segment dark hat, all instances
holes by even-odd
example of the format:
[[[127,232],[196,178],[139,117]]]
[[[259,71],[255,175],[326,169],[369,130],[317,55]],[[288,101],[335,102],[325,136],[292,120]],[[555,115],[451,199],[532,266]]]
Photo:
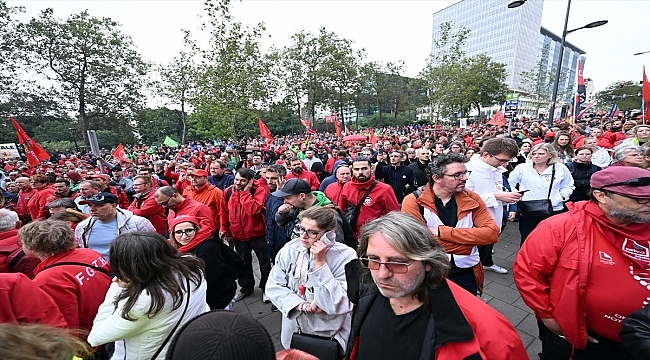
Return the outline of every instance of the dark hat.
[[[317,161],[312,164],[311,169],[312,172],[320,171],[324,171],[324,166],[322,162],[318,161]]]
[[[123,170],[121,166],[117,165],[118,166],[114,166],[111,170],[112,171],[121,171]]]
[[[612,166],[597,172],[592,175],[590,182],[592,189],[606,190],[632,197],[639,198],[650,198],[650,171],[638,167],[626,166]]]
[[[281,189],[276,191],[271,194],[277,197],[282,197],[299,194],[308,193],[312,192],[310,185],[304,180],[296,178],[287,181]]]
[[[102,192],[92,196],[88,199],[83,200],[78,202],[81,205],[85,205],[90,204],[101,205],[109,203],[113,204],[117,204],[118,200],[116,196],[109,192]]]
[[[215,310],[200,315],[190,320],[179,329],[178,334],[171,342],[165,360],[194,360],[198,359],[207,360],[227,359],[250,360],[275,360],[275,349],[270,336],[263,326],[249,316],[229,311]]]

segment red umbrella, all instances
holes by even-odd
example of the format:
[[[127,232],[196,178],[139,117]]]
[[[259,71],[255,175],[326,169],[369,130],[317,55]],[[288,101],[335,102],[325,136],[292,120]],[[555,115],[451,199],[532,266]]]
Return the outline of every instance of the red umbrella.
[[[349,135],[344,137],[343,136],[343,141],[366,141],[367,139],[367,137],[363,135]]]

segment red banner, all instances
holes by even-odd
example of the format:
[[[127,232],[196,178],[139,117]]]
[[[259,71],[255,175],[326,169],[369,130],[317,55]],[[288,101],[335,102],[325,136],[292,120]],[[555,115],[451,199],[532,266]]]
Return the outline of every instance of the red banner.
[[[370,142],[372,143],[373,147],[376,146],[377,142],[377,138],[376,137],[374,128],[371,129]]]
[[[27,158],[29,165],[33,167],[40,165],[42,161],[50,158],[50,155],[32,139],[25,132],[13,117],[9,116],[10,119],[17,132],[18,139],[19,143],[23,145]]]
[[[113,157],[118,159],[123,162],[125,162],[129,161],[128,157],[126,155],[123,145],[120,143],[112,153],[112,155]]]
[[[261,137],[265,138],[266,139],[271,142],[274,142],[274,138],[271,133],[271,132],[266,125],[262,120],[263,119],[258,119],[258,124],[260,132]]]
[[[490,125],[498,126],[502,126],[506,125],[507,121],[501,110],[498,110],[498,111],[487,124]]]
[[[643,76],[642,93],[642,97],[645,108],[645,111],[642,118],[643,118],[644,122],[650,119],[650,81],[649,81],[645,71],[645,67],[643,67]]]
[[[331,123],[335,121],[335,115],[331,115],[333,116],[326,116],[325,119],[326,123]]]
[[[303,119],[299,120],[301,121],[302,125],[306,127],[306,128],[310,128],[310,124],[309,120]]]

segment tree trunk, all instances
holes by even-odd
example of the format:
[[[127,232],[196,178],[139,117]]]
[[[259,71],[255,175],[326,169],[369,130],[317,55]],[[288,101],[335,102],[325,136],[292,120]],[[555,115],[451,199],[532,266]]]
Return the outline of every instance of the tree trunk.
[[[183,96],[181,99],[181,119],[182,125],[181,144],[185,144],[186,131],[186,127],[187,125],[186,123],[185,106],[184,107],[185,102]]]

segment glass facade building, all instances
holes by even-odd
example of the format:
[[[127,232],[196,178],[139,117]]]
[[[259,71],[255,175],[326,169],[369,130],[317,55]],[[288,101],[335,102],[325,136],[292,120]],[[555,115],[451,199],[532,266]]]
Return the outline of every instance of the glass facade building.
[[[521,90],[521,79],[520,73],[534,68],[541,55],[545,43],[549,45],[548,57],[545,61],[548,68],[555,73],[559,58],[560,37],[541,27],[544,0],[527,0],[525,4],[513,9],[507,7],[509,0],[463,0],[433,14],[432,55],[436,55],[437,49],[435,40],[440,38],[440,25],[446,22],[452,23],[454,33],[462,27],[471,30],[463,48],[467,57],[483,53],[487,54],[494,61],[506,64],[507,74],[506,83],[511,90]],[[576,62],[579,57],[584,61],[584,52],[571,44],[565,43],[565,50],[562,66],[568,74],[565,82],[559,84],[559,92],[572,87],[576,80]],[[568,94],[566,98],[570,99],[572,95]]]

